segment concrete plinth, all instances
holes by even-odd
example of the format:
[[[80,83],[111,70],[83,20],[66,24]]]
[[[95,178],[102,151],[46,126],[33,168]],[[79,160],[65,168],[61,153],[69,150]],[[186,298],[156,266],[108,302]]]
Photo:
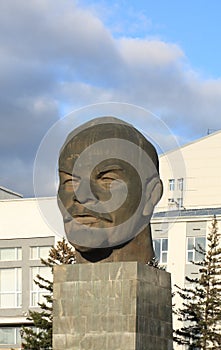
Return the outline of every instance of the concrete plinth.
[[[167,272],[136,262],[117,262],[114,263],[80,264],[56,266],[54,270],[54,294],[53,343],[53,350],[172,350],[172,314],[171,297],[170,276]]]

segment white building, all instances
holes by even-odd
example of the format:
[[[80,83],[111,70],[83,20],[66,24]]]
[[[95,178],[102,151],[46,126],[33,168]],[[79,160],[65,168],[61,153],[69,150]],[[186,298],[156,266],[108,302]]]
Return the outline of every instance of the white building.
[[[177,150],[171,151],[160,157],[160,172],[164,187],[164,194],[158,206],[158,211],[181,209],[212,208],[216,208],[221,206],[221,168],[220,164],[221,148],[221,130],[184,146]]]
[[[192,248],[198,244],[205,248],[206,243],[206,238],[210,228],[213,217],[215,214],[221,231],[221,131],[219,131],[161,156],[160,159],[160,173],[164,188],[164,194],[156,209],[154,217],[152,220],[152,234],[154,241],[155,249],[161,264],[166,266],[167,271],[171,272],[172,282],[173,287],[176,284],[183,288],[185,284],[185,275],[194,278],[194,274],[197,274],[197,269],[190,261],[198,261],[203,258]],[[174,318],[174,329],[180,326]],[[185,347],[174,346],[175,349],[185,349]],[[175,299],[174,302],[179,304],[179,299]]]
[[[218,222],[221,223],[221,168],[220,164],[221,148],[221,132],[217,132],[184,146],[178,150],[169,152],[160,157],[160,172],[164,187],[164,194],[156,209],[152,222],[152,232],[155,248],[161,264],[165,266],[172,276],[172,285],[176,284],[182,287],[185,283],[185,276],[198,273],[190,261],[199,259],[193,247],[198,242],[202,245],[206,244],[206,239],[213,216],[216,215]],[[38,204],[50,213],[50,217],[57,220],[58,212],[54,213],[56,204],[56,198],[24,199],[17,194],[0,187],[0,349],[20,348],[19,333],[20,326],[27,322],[26,317],[28,310],[37,307],[37,303],[41,298],[42,291],[37,289],[33,282],[33,278],[38,272],[47,274],[50,272],[40,264],[40,257],[46,257],[50,248],[61,236],[56,235],[39,211]],[[178,326],[175,319],[174,327]],[[183,350],[182,346],[175,349]],[[11,193],[9,198],[7,192]]]
[[[21,344],[20,337],[20,332],[21,325],[29,323],[26,318],[29,309],[34,310],[38,307],[38,303],[42,298],[42,291],[34,284],[33,279],[38,273],[42,276],[51,277],[50,268],[43,266],[40,261],[40,257],[47,258],[50,247],[54,245],[55,241],[62,238],[56,235],[44,220],[38,206],[38,200],[34,199],[19,199],[16,195],[13,199],[4,199],[0,200],[0,349],[20,348]],[[39,199],[50,210],[52,202],[56,202],[54,198]]]

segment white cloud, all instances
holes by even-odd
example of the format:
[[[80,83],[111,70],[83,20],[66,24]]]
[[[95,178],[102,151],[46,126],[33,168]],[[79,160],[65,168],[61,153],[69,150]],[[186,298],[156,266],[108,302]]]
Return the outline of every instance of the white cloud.
[[[184,56],[184,55],[181,49],[177,45],[155,40],[141,39],[135,39],[123,38],[119,40],[119,49],[123,58],[125,63],[128,62],[128,64],[133,65],[132,68],[134,69],[141,67],[147,68],[148,66],[155,67],[177,63],[175,62]]]
[[[30,171],[38,145],[50,126],[59,118],[59,111],[66,105],[66,111],[92,103],[114,101],[133,103],[151,110],[162,118],[180,139],[192,138],[205,135],[208,128],[220,129],[219,113],[221,109],[221,80],[205,80],[192,70],[181,47],[172,43],[167,43],[157,39],[115,38],[110,31],[94,13],[82,8],[72,1],[54,0],[16,0],[0,2],[0,39],[1,43],[0,56],[1,119],[0,138],[0,164],[17,164],[17,181],[7,167],[8,174],[1,169],[4,178],[0,185],[21,189],[26,194],[31,194]],[[30,170],[24,172],[25,167]],[[17,185],[22,182],[26,185]]]

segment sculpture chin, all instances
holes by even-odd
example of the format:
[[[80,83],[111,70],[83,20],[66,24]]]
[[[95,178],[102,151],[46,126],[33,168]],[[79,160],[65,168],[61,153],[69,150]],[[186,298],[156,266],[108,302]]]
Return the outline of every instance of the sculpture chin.
[[[84,259],[88,262],[96,262],[101,261],[108,258],[112,253],[113,252],[113,248],[90,248],[78,246],[75,245],[74,247],[75,247],[77,255],[77,259],[78,261],[80,257],[80,260]]]
[[[74,244],[72,244],[77,251],[81,253],[90,252],[94,251],[96,248],[85,247]]]

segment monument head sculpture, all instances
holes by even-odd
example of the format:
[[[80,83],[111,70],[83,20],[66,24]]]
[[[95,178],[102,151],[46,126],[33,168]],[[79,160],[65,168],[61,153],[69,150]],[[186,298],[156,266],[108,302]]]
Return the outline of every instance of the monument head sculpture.
[[[58,192],[58,204],[63,217],[65,231],[69,242],[77,249],[77,262],[116,261],[134,260],[145,262],[151,260],[154,256],[151,237],[150,220],[155,206],[162,196],[162,185],[159,175],[158,157],[154,146],[136,129],[128,123],[113,117],[101,117],[88,122],[71,132],[68,136],[60,152],[59,161],[59,172],[60,182]]]

